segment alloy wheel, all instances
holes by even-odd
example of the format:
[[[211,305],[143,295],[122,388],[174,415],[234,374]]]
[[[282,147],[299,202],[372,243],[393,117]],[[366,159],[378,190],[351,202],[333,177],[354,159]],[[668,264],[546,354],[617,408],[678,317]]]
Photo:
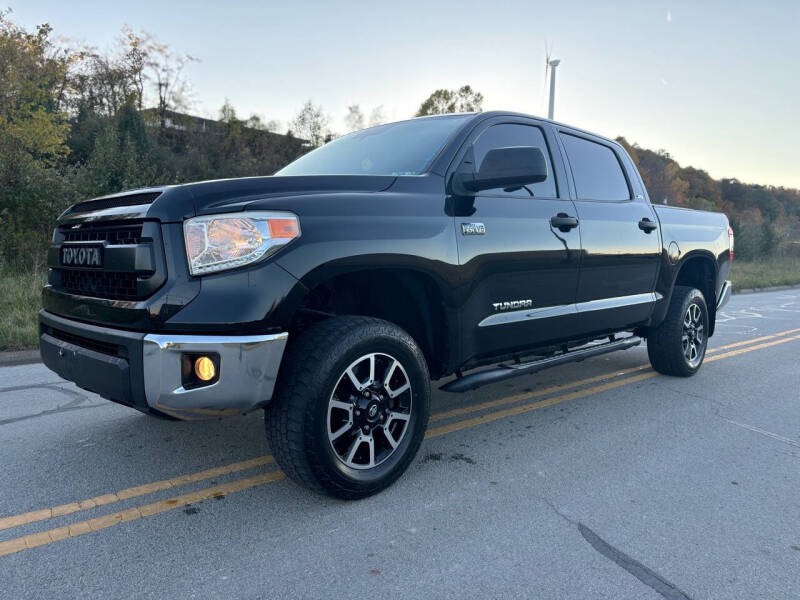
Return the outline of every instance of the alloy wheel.
[[[682,334],[682,350],[685,358],[690,367],[695,368],[699,365],[703,358],[707,339],[705,335],[703,314],[699,304],[693,303],[689,305],[684,316]]]
[[[340,376],[329,399],[326,420],[328,438],[330,445],[338,459],[348,467],[360,470],[374,468],[387,460],[400,445],[409,429],[412,407],[413,392],[408,374],[399,360],[385,353],[371,353],[360,357],[351,363]]]

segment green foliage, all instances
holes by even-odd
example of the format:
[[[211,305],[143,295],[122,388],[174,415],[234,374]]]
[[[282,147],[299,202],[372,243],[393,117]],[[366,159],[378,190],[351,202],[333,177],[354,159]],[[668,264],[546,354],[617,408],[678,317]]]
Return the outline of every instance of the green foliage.
[[[751,261],[756,259],[761,256],[763,246],[762,241],[762,230],[759,224],[752,221],[743,219],[736,215],[729,215],[729,222],[734,232],[735,238],[735,255],[737,259],[741,259],[745,261]]]
[[[110,194],[121,190],[152,185],[158,183],[158,170],[155,163],[152,145],[139,112],[129,103],[124,105],[118,114],[105,122],[95,140],[94,148],[82,173],[80,189],[91,190],[89,194],[96,196]]]
[[[71,198],[69,183],[74,173],[62,163],[69,152],[67,138],[69,130],[68,115],[62,108],[68,70],[73,57],[70,53],[56,49],[51,40],[51,28],[46,25],[39,26],[35,33],[29,33],[11,23],[6,13],[0,12],[0,256],[29,263],[32,256],[39,256],[42,244],[31,240],[44,236],[49,239],[49,228],[45,223],[55,217],[64,205],[53,198],[55,193]]]
[[[483,96],[480,92],[474,91],[468,84],[456,90],[438,89],[431,94],[420,106],[415,116],[420,116],[464,112],[478,112],[482,111]]]
[[[16,186],[32,173],[31,168],[50,168],[68,153],[66,139],[69,129],[66,113],[61,109],[61,99],[70,56],[55,51],[50,40],[51,28],[46,25],[39,26],[35,34],[28,33],[9,22],[6,13],[0,12],[0,186],[5,189]]]
[[[768,220],[763,220],[761,226],[761,236],[760,255],[768,257],[774,255],[779,243],[779,238],[774,228]]]

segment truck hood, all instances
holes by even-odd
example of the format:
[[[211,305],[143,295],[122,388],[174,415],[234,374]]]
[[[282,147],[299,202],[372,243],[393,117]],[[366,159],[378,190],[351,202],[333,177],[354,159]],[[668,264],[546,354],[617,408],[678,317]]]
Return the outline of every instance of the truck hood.
[[[259,208],[291,208],[293,198],[330,194],[379,192],[390,187],[397,177],[391,176],[332,175],[319,176],[272,176],[214,180],[157,188],[145,188],[90,200],[76,204],[62,214],[59,220],[60,224],[90,220],[124,218],[155,218],[163,222],[178,222],[196,215],[245,210],[251,203],[259,201]]]

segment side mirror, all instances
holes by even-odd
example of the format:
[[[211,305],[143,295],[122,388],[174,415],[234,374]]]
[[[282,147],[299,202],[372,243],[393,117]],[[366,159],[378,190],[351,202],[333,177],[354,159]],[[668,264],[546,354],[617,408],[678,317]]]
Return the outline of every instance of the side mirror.
[[[487,189],[520,187],[527,184],[538,183],[545,181],[548,175],[547,164],[543,153],[539,147],[518,146],[492,149],[487,153],[477,171],[467,170],[457,172],[454,178],[453,185],[455,193],[466,192],[465,195]]]

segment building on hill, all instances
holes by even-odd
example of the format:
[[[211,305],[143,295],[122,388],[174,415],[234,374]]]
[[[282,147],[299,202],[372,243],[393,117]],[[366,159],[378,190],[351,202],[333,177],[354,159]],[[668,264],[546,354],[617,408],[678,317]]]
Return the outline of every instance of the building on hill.
[[[148,108],[140,111],[145,124],[150,127],[162,127],[167,130],[174,132],[182,131],[195,134],[220,133],[224,130],[226,123],[219,121],[169,110],[163,112],[163,123],[161,114],[158,108]],[[262,129],[247,127],[242,120],[242,124],[247,131],[268,139],[274,143],[282,143],[297,146],[298,151],[302,148],[307,150],[308,141],[292,136],[291,133],[281,134]]]

